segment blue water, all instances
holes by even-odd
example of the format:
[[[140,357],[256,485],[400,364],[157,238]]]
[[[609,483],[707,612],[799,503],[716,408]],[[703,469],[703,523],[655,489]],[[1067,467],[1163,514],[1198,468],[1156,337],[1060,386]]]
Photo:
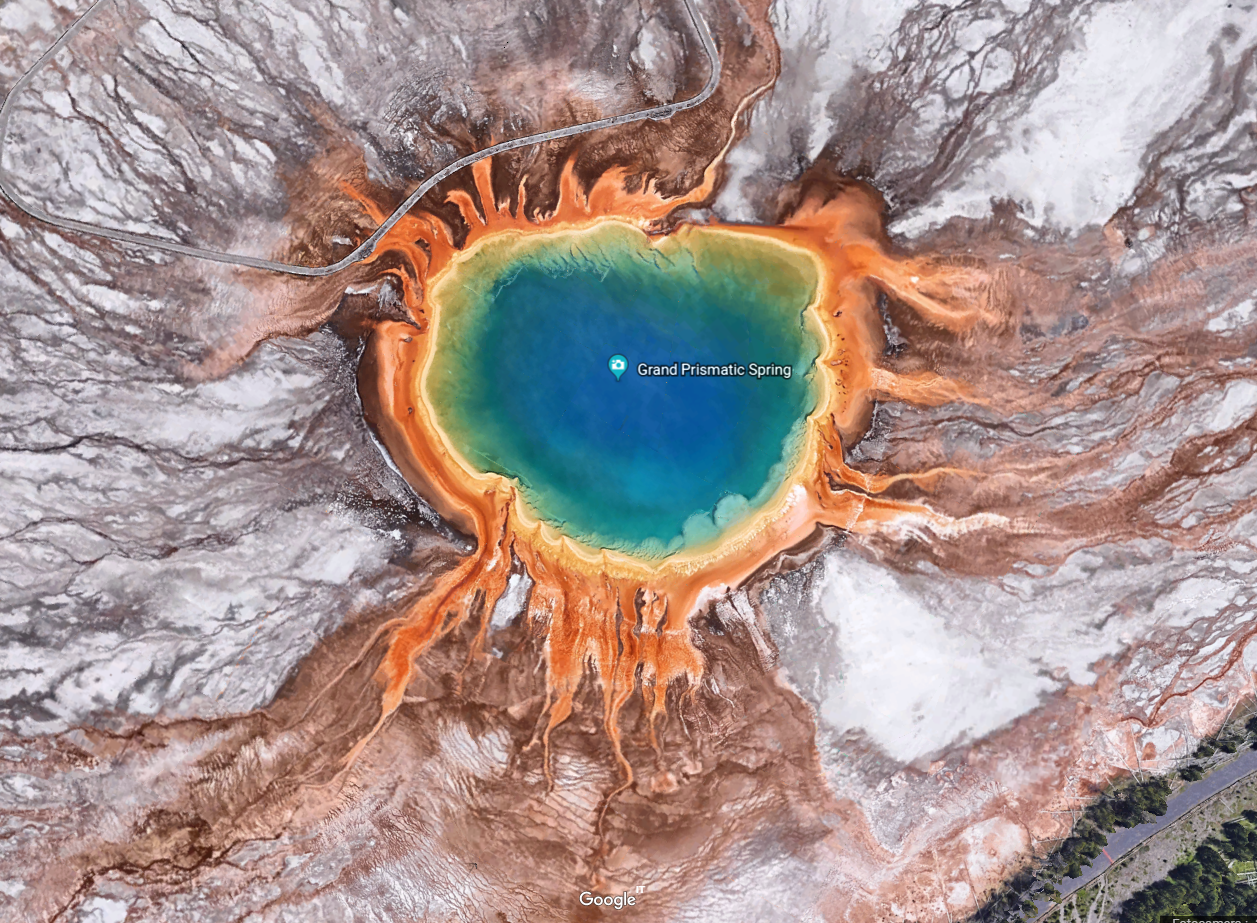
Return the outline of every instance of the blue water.
[[[806,417],[817,401],[810,370],[819,350],[803,319],[817,282],[810,263],[770,243],[695,231],[686,245],[661,255],[639,234],[612,227],[574,245],[570,236],[541,239],[510,255],[488,254],[461,267],[459,279],[480,283],[442,289],[438,352],[427,384],[440,424],[473,465],[520,479],[525,498],[537,514],[588,544],[657,556],[710,540],[765,501],[788,474]],[[792,378],[659,378],[639,376],[636,365],[684,362],[790,365]],[[616,352],[628,357],[629,370],[618,382],[606,364]]]

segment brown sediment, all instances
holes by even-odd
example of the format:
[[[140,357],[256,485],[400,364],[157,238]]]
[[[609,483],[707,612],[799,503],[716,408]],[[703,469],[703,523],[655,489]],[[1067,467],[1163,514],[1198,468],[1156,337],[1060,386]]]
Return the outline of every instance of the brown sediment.
[[[405,475],[446,521],[475,540],[475,552],[439,581],[432,592],[387,626],[388,650],[378,672],[384,688],[380,720],[349,756],[352,761],[400,704],[420,656],[447,633],[478,615],[483,622],[505,589],[513,559],[518,559],[534,581],[526,619],[545,640],[549,716],[540,732],[542,743],[569,715],[587,666],[601,684],[605,726],[628,784],[633,773],[620,752],[618,712],[638,688],[648,704],[651,726],[664,709],[668,687],[683,682],[693,686],[703,672],[702,658],[690,639],[689,620],[705,598],[741,584],[775,556],[804,542],[820,524],[863,533],[891,526],[927,526],[941,534],[983,526],[990,516],[953,520],[918,502],[889,499],[880,494],[901,479],[927,490],[942,477],[966,473],[953,467],[886,478],[855,473],[844,462],[843,447],[863,435],[875,399],[907,400],[929,405],[971,399],[965,385],[933,375],[893,373],[877,365],[885,340],[875,300],[885,290],[914,308],[926,322],[956,333],[1000,322],[990,300],[970,304],[948,293],[967,284],[987,292],[991,287],[964,268],[891,258],[880,244],[881,199],[865,187],[850,185],[830,200],[807,196],[780,227],[708,225],[704,232],[756,237],[806,255],[817,269],[817,293],[808,310],[824,341],[816,366],[820,393],[793,470],[760,511],[713,543],[652,561],[575,541],[539,518],[523,500],[514,481],[470,466],[440,429],[423,383],[436,348],[440,286],[481,246],[504,235],[575,234],[614,221],[658,240],[665,222],[678,207],[701,201],[713,191],[720,160],[709,164],[700,183],[687,193],[669,198],[651,184],[629,192],[624,170],[612,169],[583,191],[570,160],[561,174],[558,205],[546,215],[531,214],[522,182],[512,206],[496,201],[489,162],[473,167],[477,197],[458,189],[449,195],[469,230],[457,246],[450,225],[430,214],[410,214],[391,231],[375,253],[401,255],[384,270],[398,277],[412,322],[379,322],[368,343],[358,379],[367,415]],[[373,219],[380,220],[383,212],[362,192],[345,185]],[[687,235],[684,223],[671,234]]]
[[[946,418],[954,425],[961,421],[993,434],[978,456],[961,457],[944,447],[924,414],[916,415],[878,462],[881,471],[910,471],[941,463],[974,471],[976,477],[953,481],[930,505],[958,519],[980,512],[1006,518],[997,543],[978,533],[953,541],[878,545],[891,566],[909,569],[924,559],[951,573],[998,577],[1028,562],[1055,569],[1081,548],[1153,538],[1183,552],[1201,551],[1217,535],[1257,509],[1257,500],[1246,496],[1190,520],[1172,510],[1211,478],[1241,466],[1252,456],[1252,422],[1240,418],[1221,430],[1190,433],[1169,446],[1158,446],[1155,432],[1209,394],[1253,377],[1246,361],[1249,339],[1207,329],[1209,296],[1224,280],[1251,276],[1257,251],[1250,240],[1202,239],[1135,272],[1127,265],[1128,281],[1107,288],[1078,286],[1074,280],[1111,274],[1126,247],[1112,248],[1109,231],[1091,231],[1056,249],[1024,247],[1014,239],[1025,227],[1008,218],[996,218],[983,231],[964,238],[965,259],[1003,270],[963,267],[971,279],[988,278],[990,293],[1004,292],[1017,307],[1015,324],[982,325],[959,333],[930,324],[901,297],[889,301],[887,316],[913,346],[909,355],[884,359],[902,379],[959,376],[982,398],[969,397],[969,408]],[[1045,450],[1033,439],[1088,413],[1115,423],[1111,439],[1087,440],[1071,451]],[[1174,392],[1140,409],[1140,395],[1158,379],[1176,379]],[[1114,469],[1135,457],[1143,444],[1148,459],[1120,477]],[[938,251],[962,249],[956,241],[940,231],[932,240]],[[897,499],[914,496],[906,484],[888,491]]]

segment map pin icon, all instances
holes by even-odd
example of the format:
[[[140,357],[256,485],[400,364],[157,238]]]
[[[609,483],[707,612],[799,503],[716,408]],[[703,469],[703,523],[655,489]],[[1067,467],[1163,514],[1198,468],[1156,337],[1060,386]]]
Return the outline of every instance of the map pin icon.
[[[615,354],[610,357],[608,361],[608,367],[618,382],[627,369],[627,360],[623,355]]]

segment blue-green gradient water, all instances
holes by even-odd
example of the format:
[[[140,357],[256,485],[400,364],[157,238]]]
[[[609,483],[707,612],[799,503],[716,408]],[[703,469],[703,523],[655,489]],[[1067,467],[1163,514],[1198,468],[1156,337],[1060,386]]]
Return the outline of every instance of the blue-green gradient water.
[[[766,240],[697,229],[653,247],[643,233],[613,223],[594,230],[489,241],[444,280],[435,294],[441,306],[437,345],[425,387],[442,428],[471,465],[519,479],[525,499],[538,516],[590,546],[654,558],[710,541],[767,501],[788,475],[801,447],[805,419],[818,401],[811,369],[821,346],[806,309],[816,293],[816,269],[809,258]],[[791,366],[791,378],[642,377],[636,367],[644,362]],[[627,356],[629,368],[620,381],[607,369],[610,355]]]

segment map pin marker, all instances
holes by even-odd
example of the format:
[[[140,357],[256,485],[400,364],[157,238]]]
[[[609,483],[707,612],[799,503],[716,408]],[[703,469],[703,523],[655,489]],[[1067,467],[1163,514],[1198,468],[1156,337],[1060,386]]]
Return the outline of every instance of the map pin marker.
[[[622,355],[616,354],[611,356],[608,362],[608,367],[618,382],[627,369],[627,359]]]

